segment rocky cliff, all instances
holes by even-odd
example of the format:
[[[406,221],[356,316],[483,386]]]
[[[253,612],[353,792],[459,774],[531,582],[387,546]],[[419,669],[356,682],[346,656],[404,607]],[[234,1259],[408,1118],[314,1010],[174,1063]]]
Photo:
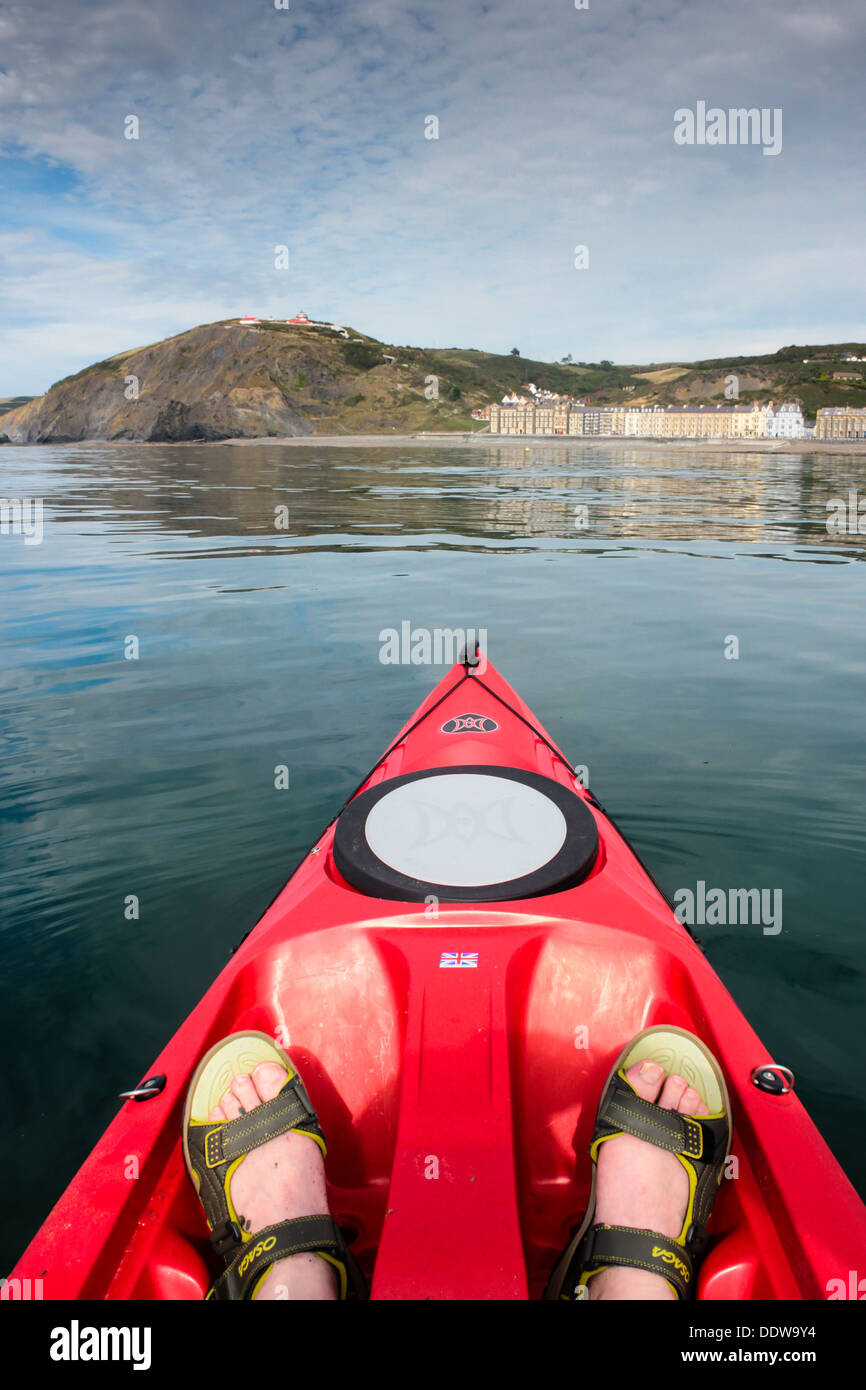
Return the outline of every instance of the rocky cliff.
[[[230,320],[202,326],[150,346],[124,352],[58,382],[43,395],[0,416],[0,440],[23,444],[90,440],[172,442],[229,438],[468,428],[473,420],[458,388],[435,376],[436,362],[420,350],[392,349],[377,340],[352,332],[348,339],[331,330],[269,323],[251,327]]]

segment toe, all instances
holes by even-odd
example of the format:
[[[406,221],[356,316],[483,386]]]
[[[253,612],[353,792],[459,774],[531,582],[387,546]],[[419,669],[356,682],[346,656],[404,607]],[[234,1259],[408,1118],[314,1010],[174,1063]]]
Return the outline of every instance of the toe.
[[[625,1074],[638,1095],[643,1099],[655,1102],[664,1076],[664,1070],[660,1064],[650,1060],[645,1060],[634,1064]]]
[[[286,1081],[287,1074],[285,1068],[274,1062],[262,1062],[253,1070],[251,1079],[262,1102],[271,1100],[279,1093]]]
[[[692,1087],[687,1086],[681,1096],[677,1107],[680,1113],[691,1115],[697,1114],[699,1107],[702,1103],[699,1093]]]
[[[260,1105],[260,1097],[250,1076],[245,1074],[240,1074],[234,1078],[231,1084],[231,1092],[244,1110],[248,1111]]]
[[[210,1111],[208,1118],[210,1122],[223,1121],[228,1118],[219,1104]]]
[[[673,1072],[666,1080],[657,1103],[663,1108],[677,1109],[683,1094],[687,1087],[687,1083],[684,1078]]]
[[[220,1104],[226,1118],[230,1120],[237,1118],[244,1112],[241,1104],[230,1089],[222,1098]]]

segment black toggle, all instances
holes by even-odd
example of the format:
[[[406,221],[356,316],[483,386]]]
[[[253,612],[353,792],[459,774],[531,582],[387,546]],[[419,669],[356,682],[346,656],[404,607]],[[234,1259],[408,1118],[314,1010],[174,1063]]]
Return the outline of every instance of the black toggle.
[[[220,1228],[216,1228],[211,1234],[211,1244],[218,1255],[223,1256],[232,1248],[242,1243],[243,1239],[243,1233],[235,1221],[229,1220]]]

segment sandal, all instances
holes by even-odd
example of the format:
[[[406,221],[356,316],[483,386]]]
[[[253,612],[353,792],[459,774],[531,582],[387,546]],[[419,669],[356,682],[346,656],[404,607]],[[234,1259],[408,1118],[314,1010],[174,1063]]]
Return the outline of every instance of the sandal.
[[[316,1114],[300,1076],[287,1054],[265,1033],[253,1031],[234,1033],[212,1048],[199,1063],[188,1088],[183,1118],[183,1150],[186,1169],[202,1202],[215,1252],[226,1260],[226,1267],[207,1292],[206,1299],[225,1300],[253,1299],[273,1263],[287,1256],[310,1250],[331,1265],[339,1278],[339,1299],[366,1297],[366,1283],[331,1215],[312,1215],[278,1222],[252,1233],[245,1229],[245,1219],[233,1209],[229,1181],[244,1157],[265,1142],[289,1131],[307,1135],[326,1155],[327,1147]],[[238,1074],[250,1074],[262,1061],[274,1061],[286,1070],[286,1080],[277,1097],[234,1119],[212,1122],[207,1117]]]
[[[696,1269],[708,1246],[706,1227],[719,1186],[732,1136],[731,1104],[722,1071],[708,1048],[696,1036],[674,1026],[659,1026],[639,1033],[617,1058],[603,1090],[590,1149],[593,1167],[590,1199],[586,1216],[560,1257],[544,1295],[545,1299],[586,1300],[589,1280],[611,1265],[647,1269],[663,1276],[679,1300],[694,1294]],[[675,1154],[689,1177],[689,1199],[682,1230],[674,1240],[649,1230],[593,1223],[596,1201],[597,1158],[601,1143],[626,1132]],[[685,1078],[708,1107],[709,1115],[687,1116],[641,1099],[626,1078],[626,1071],[637,1062],[649,1059],[660,1063],[667,1075],[675,1072]]]

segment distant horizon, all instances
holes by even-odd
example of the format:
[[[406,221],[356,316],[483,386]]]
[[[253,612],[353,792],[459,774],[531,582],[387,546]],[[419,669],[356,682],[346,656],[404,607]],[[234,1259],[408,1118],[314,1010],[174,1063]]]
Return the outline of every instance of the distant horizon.
[[[36,8],[15,2],[2,10],[0,73],[0,319],[14,328],[0,340],[0,395],[35,395],[91,363],[205,322],[250,314],[287,318],[300,304],[326,318],[346,318],[387,343],[445,348],[459,344],[554,363],[570,352],[575,360],[649,364],[771,354],[783,345],[852,343],[864,337],[866,201],[858,126],[866,20],[861,0],[834,0],[831,11],[797,0],[662,0],[643,10],[562,4],[528,12],[522,0],[470,0],[431,7],[423,0],[298,0],[285,10],[269,0],[210,0],[179,8],[170,0],[119,9],[109,0],[45,0]]]

